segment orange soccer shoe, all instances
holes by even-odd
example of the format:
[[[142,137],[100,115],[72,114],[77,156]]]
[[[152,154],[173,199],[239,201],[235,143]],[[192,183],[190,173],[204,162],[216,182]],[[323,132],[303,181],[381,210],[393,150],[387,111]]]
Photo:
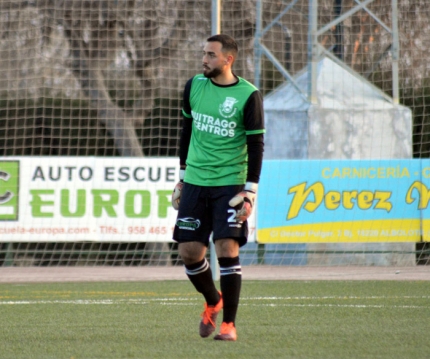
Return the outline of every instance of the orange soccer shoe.
[[[204,338],[208,337],[210,335],[215,331],[216,327],[216,320],[219,313],[223,307],[223,302],[222,297],[220,292],[220,299],[218,303],[214,306],[208,306],[207,303],[203,304],[205,309],[202,314],[202,319],[200,323],[199,330],[200,336]]]
[[[234,325],[235,324],[231,322],[229,323],[223,322],[221,325],[220,333],[215,336],[214,339],[216,340],[231,341],[235,341],[237,340],[237,336],[236,329]]]

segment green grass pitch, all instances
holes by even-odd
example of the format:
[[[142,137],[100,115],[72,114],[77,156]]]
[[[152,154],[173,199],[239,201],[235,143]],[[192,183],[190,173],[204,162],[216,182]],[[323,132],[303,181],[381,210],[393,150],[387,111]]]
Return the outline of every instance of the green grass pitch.
[[[304,358],[376,358],[402,358],[430,358],[430,287],[428,282],[384,281],[244,281],[237,321],[238,342],[218,342],[211,338],[203,339],[198,336],[198,325],[204,302],[187,281],[165,281],[160,282],[78,283],[31,284],[0,284],[0,325],[1,341],[0,358],[82,359],[93,358],[148,358],[152,359],[209,358]]]

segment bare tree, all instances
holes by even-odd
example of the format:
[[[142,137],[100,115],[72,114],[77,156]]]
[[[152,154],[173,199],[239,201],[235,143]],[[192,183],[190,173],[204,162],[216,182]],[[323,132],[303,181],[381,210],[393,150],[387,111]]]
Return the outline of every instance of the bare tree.
[[[69,62],[71,69],[79,83],[82,91],[88,97],[91,108],[97,111],[98,119],[106,128],[114,140],[118,152],[123,156],[143,156],[143,152],[135,131],[133,114],[143,116],[151,110],[153,104],[147,99],[144,107],[135,112],[121,108],[112,98],[103,71],[114,61],[118,51],[127,50],[127,42],[123,33],[132,33],[129,27],[129,15],[134,8],[134,1],[124,1],[120,2],[106,1],[65,0],[65,1],[46,0],[37,2],[37,6],[42,10],[45,16],[45,39],[49,42],[52,26],[61,25],[64,29],[64,33],[69,43],[71,58]],[[143,52],[136,43],[132,44],[136,47],[136,60],[135,73],[141,81],[142,89],[151,89],[152,78],[145,77],[144,69],[152,64],[143,62],[141,56]],[[147,60],[154,57],[146,56]],[[127,55],[134,52],[127,51]]]

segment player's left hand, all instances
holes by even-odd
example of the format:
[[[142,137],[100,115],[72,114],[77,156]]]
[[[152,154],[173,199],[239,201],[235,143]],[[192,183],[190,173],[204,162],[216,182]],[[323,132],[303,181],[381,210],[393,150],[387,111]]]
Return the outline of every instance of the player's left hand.
[[[229,206],[236,208],[236,220],[243,222],[249,218],[252,213],[253,208],[255,200],[258,184],[249,182],[247,182],[243,191],[234,196],[229,202]]]

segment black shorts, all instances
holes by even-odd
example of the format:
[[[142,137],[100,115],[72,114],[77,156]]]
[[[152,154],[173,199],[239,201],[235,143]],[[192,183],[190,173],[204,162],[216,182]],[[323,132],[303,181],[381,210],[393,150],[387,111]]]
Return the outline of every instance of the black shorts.
[[[235,218],[236,210],[227,203],[245,187],[241,185],[210,187],[203,187],[185,183],[181,195],[180,204],[173,234],[173,239],[179,243],[195,241],[201,242],[208,246],[211,232],[213,235],[213,241],[220,239],[229,238],[237,240],[240,246],[246,245],[248,233],[248,222],[238,222]]]

